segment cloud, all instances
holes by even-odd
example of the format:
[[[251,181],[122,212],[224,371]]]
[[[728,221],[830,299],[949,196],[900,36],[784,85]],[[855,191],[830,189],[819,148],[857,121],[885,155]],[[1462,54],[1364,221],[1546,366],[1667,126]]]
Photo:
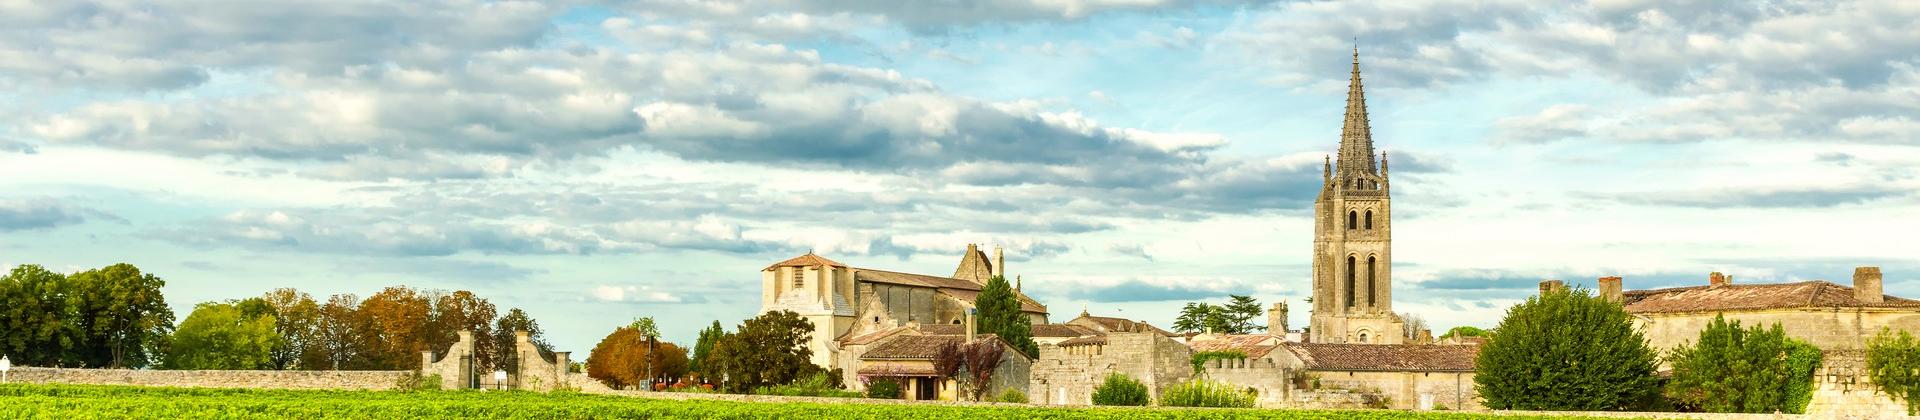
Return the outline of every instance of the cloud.
[[[688,2],[673,0],[639,0],[624,2],[625,9],[650,17],[686,19],[723,24],[733,27],[768,26],[763,31],[795,26],[806,28],[821,24],[811,22],[824,16],[828,19],[870,18],[897,25],[917,34],[942,34],[974,27],[1043,22],[1072,22],[1107,13],[1169,11],[1211,5],[1259,4],[1267,1],[1237,2],[1214,0],[1026,0],[946,1],[832,0]],[[814,32],[793,30],[798,33]]]
[[[1871,202],[1886,199],[1911,196],[1912,190],[1873,185],[1860,186],[1800,187],[1758,189],[1745,189],[1627,194],[1613,195],[1615,199],[1627,203],[1666,206],[1704,208],[1823,208]]]
[[[1124,256],[1138,258],[1145,261],[1152,262],[1154,258],[1143,245],[1134,243],[1115,243],[1108,246],[1108,251]]]
[[[1252,288],[1235,279],[1169,278],[1129,279],[1113,283],[1084,283],[1064,285],[1046,281],[1047,292],[1066,299],[1100,302],[1184,301],[1224,297],[1229,294],[1251,294]],[[1068,290],[1054,290],[1065,287]]]
[[[1500,118],[1494,125],[1497,132],[1497,137],[1505,141],[1520,143],[1543,143],[1567,138],[1582,137],[1587,134],[1586,121],[1583,117],[1588,113],[1590,107],[1582,104],[1561,104],[1548,107],[1535,115]]]
[[[52,229],[61,226],[83,223],[90,217],[121,220],[113,215],[87,208],[75,206],[55,199],[42,197],[43,198],[16,198],[10,199],[0,198],[0,232]]]
[[[698,295],[683,295],[662,291],[650,285],[598,285],[587,293],[594,300],[605,302],[634,303],[668,303],[672,304],[691,303],[703,303],[707,301]]]
[[[37,153],[37,149],[33,145],[28,143],[3,139],[0,139],[0,152],[14,152],[22,154],[33,154]]]

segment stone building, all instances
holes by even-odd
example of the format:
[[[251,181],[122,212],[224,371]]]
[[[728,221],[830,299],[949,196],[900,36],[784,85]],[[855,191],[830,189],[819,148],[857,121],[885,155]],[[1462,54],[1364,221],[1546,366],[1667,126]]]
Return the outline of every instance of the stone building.
[[[1063,405],[1090,405],[1093,390],[1098,387],[1109,373],[1120,373],[1145,383],[1155,399],[1165,387],[1191,379],[1193,372],[1190,362],[1192,350],[1176,339],[1177,335],[1143,322],[1110,317],[1092,316],[1083,311],[1080,316],[1061,325],[1060,330],[1088,333],[1083,336],[1040,344],[1040,356],[1032,364],[1029,400],[1035,403]],[[1044,327],[1036,325],[1036,332]]]
[[[811,322],[817,328],[807,344],[813,353],[813,362],[828,369],[852,367],[843,365],[838,342],[840,338],[861,335],[909,324],[960,324],[981,290],[992,277],[1005,275],[1004,252],[996,248],[992,260],[975,245],[969,244],[960,264],[952,276],[936,276],[851,267],[810,252],[769,266],[762,270],[762,312],[788,310]],[[1036,325],[1046,323],[1047,307],[1016,290],[1022,309]]]
[[[1001,347],[1003,355],[982,398],[997,396],[1009,390],[1016,390],[1025,395],[1028,390],[1028,380],[1033,360],[995,335],[931,334],[921,331],[918,325],[909,325],[850,339],[846,342],[850,348],[858,346],[853,380],[846,381],[854,390],[864,390],[872,381],[884,379],[895,380],[902,384],[902,398],[912,400],[960,400],[959,388],[953,380],[939,380],[934,364],[940,348],[946,344],[985,343]]]
[[[1313,261],[1313,304],[1309,330],[1309,341],[1323,343],[1366,343],[1397,344],[1403,342],[1402,319],[1392,311],[1390,194],[1387,159],[1383,152],[1375,159],[1356,48],[1336,166],[1330,158],[1323,168],[1323,185],[1315,202],[1315,232]]]
[[[1301,407],[1350,406],[1355,402],[1348,398],[1324,404],[1330,395],[1359,396],[1363,405],[1380,405],[1395,409],[1431,409],[1441,406],[1451,409],[1484,409],[1474,388],[1473,378],[1480,346],[1415,344],[1375,345],[1307,343],[1281,343],[1276,362],[1295,373],[1295,383],[1301,389],[1288,396],[1286,406]]]

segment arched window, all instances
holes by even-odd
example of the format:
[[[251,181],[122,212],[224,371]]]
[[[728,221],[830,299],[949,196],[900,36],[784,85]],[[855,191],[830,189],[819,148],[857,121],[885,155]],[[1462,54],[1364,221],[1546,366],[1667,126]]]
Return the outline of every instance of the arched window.
[[[1358,342],[1363,344],[1367,343],[1369,338],[1367,333],[1363,332],[1358,335]]]
[[[1356,261],[1355,257],[1351,256],[1347,259],[1347,267],[1345,279],[1345,307],[1351,307],[1355,306],[1355,294],[1354,290],[1355,284],[1355,272]]]
[[[1353,211],[1349,211],[1349,216],[1346,227],[1348,229],[1358,229],[1358,213]]]
[[[1375,300],[1377,295],[1376,272],[1376,257],[1370,256],[1367,263],[1367,279],[1368,291],[1367,298],[1368,306],[1371,307],[1375,305]]]
[[[1365,214],[1365,218],[1364,223],[1365,229],[1369,230],[1373,229],[1372,214],[1371,210],[1367,210]]]

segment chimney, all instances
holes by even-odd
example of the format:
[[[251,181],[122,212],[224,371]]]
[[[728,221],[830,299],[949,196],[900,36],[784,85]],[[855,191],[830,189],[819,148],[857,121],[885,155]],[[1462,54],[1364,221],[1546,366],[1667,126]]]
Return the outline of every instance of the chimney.
[[[1267,328],[1269,335],[1280,337],[1285,337],[1288,330],[1287,323],[1288,310],[1285,302],[1275,302],[1267,312],[1268,318],[1268,323]]]
[[[1555,291],[1560,291],[1565,290],[1565,285],[1563,281],[1559,280],[1544,280],[1539,283],[1539,293],[1542,295]]]
[[[1853,277],[1855,298],[1859,301],[1866,304],[1878,304],[1884,302],[1884,296],[1882,290],[1882,274],[1879,267],[1871,266],[1856,267]]]
[[[1710,275],[1710,287],[1719,287],[1731,284],[1732,278],[1720,272],[1712,272]]]
[[[1598,285],[1601,297],[1608,302],[1623,303],[1623,279],[1617,275],[1598,278]]]
[[[972,343],[975,339],[975,315],[976,309],[970,308],[966,311],[965,318],[965,335],[966,343]]]
[[[992,276],[1004,276],[1005,272],[1005,261],[1003,249],[996,244],[992,269]]]

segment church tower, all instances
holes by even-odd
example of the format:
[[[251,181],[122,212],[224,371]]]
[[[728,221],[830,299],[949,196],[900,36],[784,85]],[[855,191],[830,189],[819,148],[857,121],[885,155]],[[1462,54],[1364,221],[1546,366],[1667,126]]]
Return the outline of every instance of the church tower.
[[[1356,47],[1337,158],[1327,158],[1323,168],[1323,185],[1314,206],[1315,226],[1313,272],[1313,296],[1309,341],[1319,343],[1399,344],[1404,342],[1403,321],[1392,311],[1390,194],[1387,158],[1383,152],[1376,157],[1371,137]]]

